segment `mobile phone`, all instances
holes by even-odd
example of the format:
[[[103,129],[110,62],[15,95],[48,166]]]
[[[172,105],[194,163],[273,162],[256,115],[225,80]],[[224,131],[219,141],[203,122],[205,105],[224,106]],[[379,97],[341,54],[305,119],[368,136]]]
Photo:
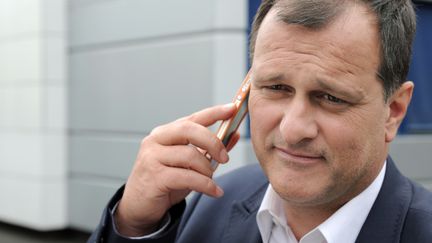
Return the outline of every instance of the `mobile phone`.
[[[232,137],[235,133],[246,115],[248,111],[248,101],[251,83],[250,78],[249,71],[237,92],[233,100],[236,110],[233,116],[229,119],[222,122],[216,133],[216,135],[222,142],[226,147],[230,142]],[[214,160],[206,153],[207,158],[211,159],[211,165],[215,170],[218,166],[218,162]]]

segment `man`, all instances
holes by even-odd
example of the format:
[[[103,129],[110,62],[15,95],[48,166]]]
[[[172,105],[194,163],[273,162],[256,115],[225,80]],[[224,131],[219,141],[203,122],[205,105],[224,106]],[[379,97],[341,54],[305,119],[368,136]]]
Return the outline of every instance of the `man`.
[[[406,81],[415,26],[415,14],[410,1],[404,0],[362,1],[298,0],[264,0],[257,13],[251,37],[251,88],[249,103],[252,142],[260,165],[243,168],[213,181],[211,165],[201,150],[205,150],[221,164],[228,161],[227,149],[206,127],[233,114],[233,105],[216,106],[156,128],[143,141],[134,167],[124,189],[118,192],[109,204],[99,226],[88,242],[353,242],[429,242],[432,238],[432,194],[401,175],[388,155],[388,149],[406,112],[413,90],[413,82]],[[192,191],[200,192],[185,207],[184,199]]]

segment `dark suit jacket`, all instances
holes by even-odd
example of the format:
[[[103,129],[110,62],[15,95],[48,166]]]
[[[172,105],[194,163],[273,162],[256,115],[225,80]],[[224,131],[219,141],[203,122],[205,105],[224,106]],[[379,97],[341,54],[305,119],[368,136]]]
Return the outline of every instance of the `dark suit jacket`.
[[[185,201],[170,209],[172,220],[168,230],[158,239],[146,240],[127,240],[114,233],[109,211],[122,196],[122,188],[117,192],[105,210],[100,224],[88,242],[164,242],[197,243],[201,242],[210,243],[216,242],[233,243],[257,243],[262,242],[256,221],[256,215],[268,184],[267,180],[258,164],[242,168],[223,176],[217,180],[225,192],[224,198],[214,199],[200,194],[196,194],[185,209]],[[432,243],[432,193],[401,175],[390,158],[388,158],[385,178],[381,190],[360,232],[356,242],[379,243],[394,243],[398,242],[415,243]]]

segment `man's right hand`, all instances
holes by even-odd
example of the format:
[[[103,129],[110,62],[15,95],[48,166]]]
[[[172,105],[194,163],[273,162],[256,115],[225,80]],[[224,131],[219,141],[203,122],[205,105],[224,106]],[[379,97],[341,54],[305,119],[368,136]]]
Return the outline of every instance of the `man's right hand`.
[[[213,197],[219,197],[223,195],[222,189],[216,185],[212,178],[213,172],[210,162],[202,152],[207,150],[211,157],[220,163],[225,163],[229,160],[227,152],[237,141],[239,137],[237,132],[227,149],[218,138],[207,127],[220,120],[226,120],[232,116],[235,109],[233,104],[221,106],[217,106],[205,109],[171,123],[157,127],[146,137],[142,141],[136,161],[125,187],[124,193],[115,214],[116,225],[119,233],[125,236],[142,236],[154,232],[165,214],[172,206],[180,202],[192,191],[200,192]]]

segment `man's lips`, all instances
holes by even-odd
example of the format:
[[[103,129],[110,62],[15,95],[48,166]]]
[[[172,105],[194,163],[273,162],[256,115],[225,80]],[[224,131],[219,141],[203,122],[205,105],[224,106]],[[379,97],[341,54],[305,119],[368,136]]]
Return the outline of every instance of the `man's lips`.
[[[325,158],[321,155],[320,155],[298,151],[294,151],[286,148],[278,147],[276,146],[275,148],[279,155],[285,159],[291,162],[302,164],[309,164],[316,163],[323,160]]]

